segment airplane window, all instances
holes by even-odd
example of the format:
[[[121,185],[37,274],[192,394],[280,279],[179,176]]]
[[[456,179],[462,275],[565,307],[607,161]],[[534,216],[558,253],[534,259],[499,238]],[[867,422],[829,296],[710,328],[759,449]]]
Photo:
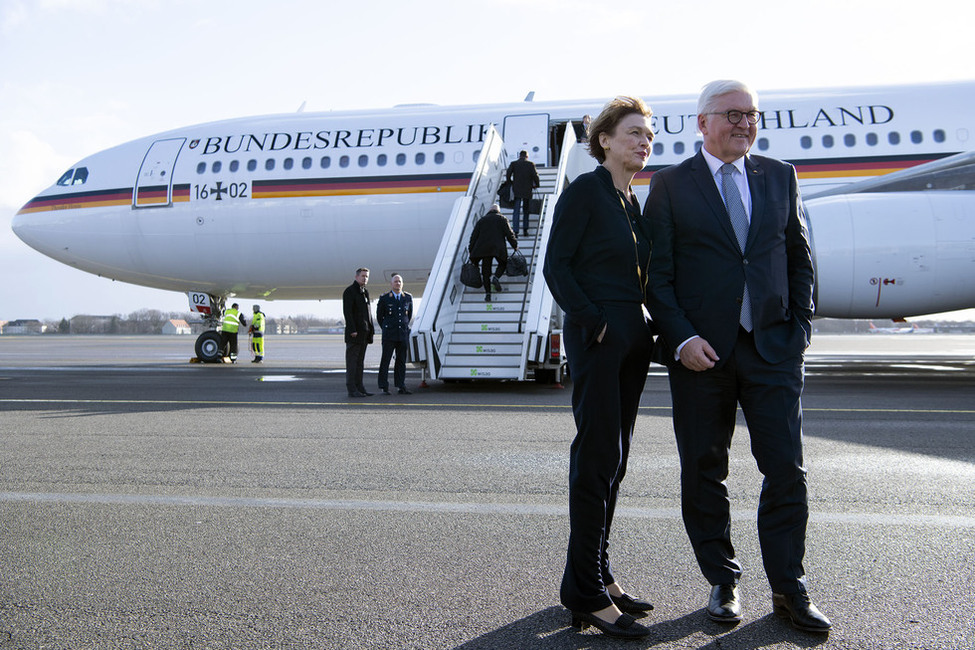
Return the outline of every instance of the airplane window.
[[[72,184],[75,185],[83,184],[86,182],[88,175],[88,171],[86,167],[81,167],[76,170]]]
[[[423,165],[425,162],[425,154],[421,152],[420,152],[416,154],[415,159],[415,164],[419,165]]]
[[[674,153],[679,155],[684,153],[685,147],[684,142],[675,142],[673,146]]]
[[[919,131],[912,131],[910,135],[912,143],[916,144],[920,144],[923,140],[923,134]]]
[[[239,168],[239,161],[235,160],[232,160],[229,165],[228,167],[230,172],[237,172]]]
[[[942,143],[946,140],[946,136],[944,130],[938,129],[933,132],[933,137],[935,142]]]
[[[653,144],[653,148],[652,151],[654,155],[660,155],[663,153],[664,149],[662,143],[657,142]]]
[[[302,168],[306,170],[310,169],[312,165],[312,160],[310,157],[306,157],[302,159]]]
[[[248,161],[247,166],[247,170],[251,172],[255,171],[257,167],[257,161],[253,159],[252,159]]]
[[[699,152],[703,146],[703,141],[697,141],[694,143],[694,147],[695,153]]]
[[[406,155],[402,153],[398,154],[397,153],[396,161],[397,166],[401,166],[405,165],[406,161]]]
[[[294,162],[292,158],[288,157],[283,161],[283,165],[285,170],[289,170],[293,168]]]
[[[380,166],[385,166],[387,163],[387,155],[385,154],[381,154],[377,156],[377,164]]]
[[[197,166],[197,173],[199,174],[203,174],[206,170],[206,163],[204,162],[199,162]]]
[[[898,132],[890,132],[888,135],[888,140],[890,144],[895,145],[900,144],[900,136]]]
[[[876,146],[878,143],[878,136],[874,133],[867,133],[866,141],[869,146]]]
[[[812,140],[810,136],[802,136],[800,139],[800,146],[804,149],[810,149],[812,146]]]
[[[443,153],[441,152],[436,152],[434,156],[434,162],[437,164],[443,164],[445,157]]]
[[[273,170],[275,167],[275,159],[271,158],[270,158],[265,161],[265,168],[268,172],[269,171]]]
[[[60,186],[65,186],[70,185],[71,180],[74,174],[74,169],[70,169],[62,175],[58,180],[56,184]]]
[[[222,163],[219,161],[215,161],[212,165],[212,171],[213,173],[217,173],[221,171],[222,167]]]
[[[358,158],[358,166],[361,167],[366,167],[368,164],[368,156],[364,155],[360,155]]]
[[[757,140],[758,148],[763,151],[767,151],[769,148],[769,143],[768,139],[763,137]]]
[[[340,167],[344,168],[348,167],[350,163],[350,159],[348,155],[344,155],[340,157],[339,163]]]
[[[822,143],[825,148],[829,148],[833,147],[834,143],[833,136],[829,135],[824,135],[822,139]]]
[[[854,147],[856,144],[856,139],[855,135],[851,134],[846,134],[844,137],[844,142],[845,146],[850,147]]]
[[[320,166],[322,169],[326,169],[330,167],[331,162],[329,156],[323,156],[320,161]]]

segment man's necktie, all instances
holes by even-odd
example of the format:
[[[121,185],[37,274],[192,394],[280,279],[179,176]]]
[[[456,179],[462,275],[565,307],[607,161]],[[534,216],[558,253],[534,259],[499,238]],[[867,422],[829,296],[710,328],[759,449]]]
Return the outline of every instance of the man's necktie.
[[[746,245],[749,226],[749,222],[738,187],[732,176],[735,169],[734,165],[730,163],[724,163],[720,169],[722,177],[722,192],[727,210],[742,253]],[[751,316],[750,297],[746,280],[744,291],[740,319],[741,326],[747,331],[751,331],[753,326]]]

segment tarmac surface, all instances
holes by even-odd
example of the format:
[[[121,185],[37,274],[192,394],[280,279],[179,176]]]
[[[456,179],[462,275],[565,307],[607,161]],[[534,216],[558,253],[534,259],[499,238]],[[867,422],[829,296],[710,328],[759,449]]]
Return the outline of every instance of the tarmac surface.
[[[774,616],[754,529],[760,481],[741,417],[732,450],[733,539],[746,572],[741,587],[745,620],[733,627],[712,622],[703,613],[709,587],[699,573],[679,515],[679,476],[666,374],[655,366],[647,382],[611,546],[616,572],[627,590],[654,602],[649,639],[628,643],[573,629],[557,598],[567,538],[567,452],[575,430],[569,405],[571,390],[530,383],[441,383],[419,388],[419,371],[407,373],[414,394],[348,399],[344,384],[344,347],[339,336],[269,336],[265,364],[207,365],[191,364],[192,337],[0,337],[0,649],[167,648],[586,649],[590,648],[835,649],[974,649],[975,640],[975,335],[819,336],[807,356],[804,426],[811,509],[805,564],[812,598],[835,625],[829,636],[799,633]],[[379,344],[367,356],[367,387],[375,387]]]

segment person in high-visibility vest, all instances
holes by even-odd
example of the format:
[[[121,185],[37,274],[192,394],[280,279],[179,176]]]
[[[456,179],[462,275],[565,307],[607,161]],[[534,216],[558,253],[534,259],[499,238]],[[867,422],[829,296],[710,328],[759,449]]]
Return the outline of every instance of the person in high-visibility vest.
[[[229,356],[232,363],[236,363],[238,348],[238,332],[240,325],[247,326],[246,320],[243,315],[239,313],[239,305],[234,302],[229,309],[225,310],[222,321],[220,334],[221,346],[225,356]]]
[[[266,324],[266,317],[260,310],[260,306],[256,303],[253,307],[253,315],[250,330],[252,337],[251,346],[255,356],[252,362],[259,363],[263,362],[264,350],[264,335]]]

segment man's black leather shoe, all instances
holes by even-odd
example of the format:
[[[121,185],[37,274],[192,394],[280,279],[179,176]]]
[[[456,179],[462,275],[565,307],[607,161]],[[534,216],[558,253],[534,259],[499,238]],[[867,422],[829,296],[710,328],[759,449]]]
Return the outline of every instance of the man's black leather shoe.
[[[384,388],[379,390],[382,391],[380,392],[384,395],[389,395],[391,394],[388,389]]]
[[[707,607],[707,615],[712,620],[725,623],[736,623],[741,621],[741,608],[737,586],[733,584],[713,585]]]
[[[794,594],[773,594],[773,610],[776,615],[789,620],[795,628],[803,631],[817,633],[827,633],[832,628],[832,624],[826,616],[822,614],[812,602],[807,593],[796,593]]]
[[[408,395],[413,393],[409,390],[404,387],[400,387],[398,391],[399,394],[406,394]]]
[[[358,398],[367,396],[363,393],[358,391],[352,391],[354,392],[349,392],[349,397],[352,398]]]

